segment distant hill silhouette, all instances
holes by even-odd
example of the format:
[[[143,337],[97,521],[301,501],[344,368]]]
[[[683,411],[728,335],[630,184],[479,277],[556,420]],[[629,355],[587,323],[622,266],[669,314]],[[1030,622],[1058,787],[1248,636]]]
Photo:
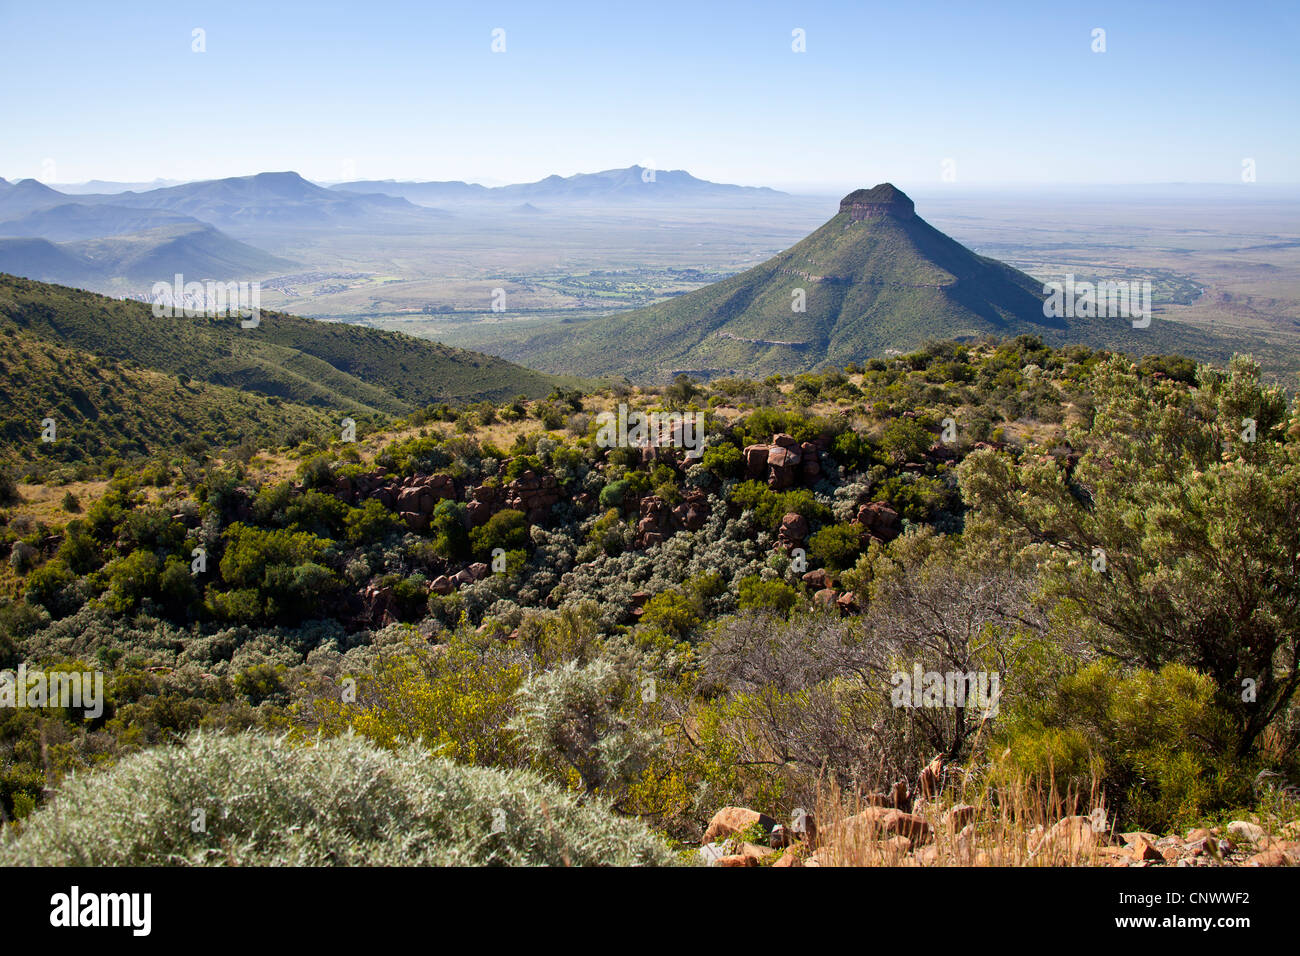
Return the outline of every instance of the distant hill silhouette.
[[[424,204],[479,202],[603,203],[616,205],[664,202],[703,201],[760,201],[783,198],[786,194],[764,187],[745,187],[702,180],[682,170],[650,170],[636,164],[630,167],[564,177],[552,175],[536,182],[489,187],[457,181],[434,182],[363,181],[335,184],[333,191],[352,193],[382,193]]]

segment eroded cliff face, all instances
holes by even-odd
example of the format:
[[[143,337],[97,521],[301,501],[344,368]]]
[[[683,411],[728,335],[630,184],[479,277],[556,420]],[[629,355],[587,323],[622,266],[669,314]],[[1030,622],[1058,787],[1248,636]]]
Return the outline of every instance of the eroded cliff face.
[[[910,219],[915,217],[914,203],[905,193],[888,183],[882,183],[870,189],[861,189],[848,194],[841,202],[839,212],[849,214],[851,221],[858,221],[869,218],[888,215],[900,219]]]

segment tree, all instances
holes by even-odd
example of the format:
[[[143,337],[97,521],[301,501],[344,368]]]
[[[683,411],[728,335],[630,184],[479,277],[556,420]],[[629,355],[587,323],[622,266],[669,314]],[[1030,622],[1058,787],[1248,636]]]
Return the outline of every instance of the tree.
[[[1287,708],[1300,679],[1300,407],[1288,417],[1285,394],[1260,382],[1258,365],[1235,356],[1225,373],[1202,367],[1196,390],[1142,376],[1120,357],[1098,367],[1092,380],[1097,406],[1092,420],[1070,430],[1068,441],[1081,457],[1026,456],[1020,460],[988,450],[969,455],[959,470],[963,495],[971,508],[966,533],[1040,565],[1049,592],[1098,626],[1097,650],[1125,663],[1155,670],[1170,662],[1183,663],[1215,679],[1218,703],[1233,717],[1237,756],[1248,755],[1262,731]]]

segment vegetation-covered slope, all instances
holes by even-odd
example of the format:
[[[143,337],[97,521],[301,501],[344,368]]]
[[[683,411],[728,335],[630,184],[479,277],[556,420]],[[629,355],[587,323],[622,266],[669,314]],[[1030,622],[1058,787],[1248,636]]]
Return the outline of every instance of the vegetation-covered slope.
[[[911,200],[888,183],[846,196],[837,215],[796,245],[752,269],[696,291],[645,308],[549,330],[518,343],[502,346],[505,354],[543,368],[599,374],[627,374],[635,380],[667,381],[680,371],[707,376],[809,371],[912,349],[931,339],[977,338],[984,335],[1036,334],[1051,342],[1122,348],[1138,354],[1189,348],[1204,357],[1225,360],[1230,353],[1202,336],[1157,323],[1137,331],[1126,318],[1045,318],[1041,283],[998,261],[979,256],[915,216]]]
[[[1172,357],[1129,357],[1020,339],[946,344],[825,374],[554,393],[545,400],[424,411],[396,431],[223,461],[161,457],[51,504],[51,488],[9,488],[0,519],[0,666],[102,672],[102,713],[36,707],[0,709],[0,810],[19,825],[74,771],[79,777],[196,729],[287,731],[294,746],[353,733],[391,751],[417,740],[458,764],[531,772],[692,843],[719,806],[761,807],[778,818],[814,806],[829,819],[929,772],[928,828],[954,803],[980,804],[993,818],[1024,820],[1014,860],[1043,861],[1025,832],[1032,820],[1051,824],[1064,805],[1101,806],[1114,829],[1169,832],[1253,813],[1272,827],[1300,815],[1286,780],[1299,780],[1300,410],[1242,357],[1223,370]],[[598,413],[618,406],[703,414],[703,454],[602,443]],[[897,698],[897,674],[996,674],[996,700]],[[124,783],[175,765],[179,789],[208,774],[190,751],[130,762],[75,828],[117,813]],[[254,848],[248,859],[329,852],[339,835],[330,821],[310,846]],[[272,799],[247,808],[280,834],[293,814]],[[122,845],[125,860],[160,858],[151,830]],[[30,832],[76,837],[38,810]],[[185,855],[211,846],[177,829]]]
[[[326,427],[334,433],[344,415],[360,420],[407,414],[428,405],[547,394],[558,380],[495,358],[397,334],[348,325],[327,324],[280,313],[262,313],[258,327],[244,329],[237,318],[154,316],[151,305],[0,275],[0,385],[5,398],[0,440],[8,448],[28,447],[40,436],[41,420],[52,415],[67,443],[39,447],[39,453],[63,461],[88,461],[99,456],[177,447],[193,439],[211,451],[243,442],[256,446],[281,443],[285,435]]]

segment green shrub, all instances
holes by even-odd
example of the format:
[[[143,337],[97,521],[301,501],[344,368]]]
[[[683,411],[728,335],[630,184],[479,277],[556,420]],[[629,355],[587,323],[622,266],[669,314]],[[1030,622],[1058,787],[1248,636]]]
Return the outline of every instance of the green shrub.
[[[808,545],[809,554],[831,572],[839,572],[852,567],[863,550],[863,538],[861,526],[850,523],[826,525],[810,537]]]
[[[1187,827],[1216,805],[1242,799],[1242,775],[1223,771],[1219,753],[1228,736],[1225,715],[1214,705],[1215,689],[1212,680],[1181,664],[1169,664],[1157,671],[1145,669],[1126,671],[1110,661],[1100,661],[1064,677],[1042,701],[1023,702],[1008,714],[1004,727],[1007,768],[1047,786],[1050,780],[1063,792],[1069,786],[1088,794],[1093,773],[1099,772],[1109,807],[1126,823],[1158,832]]]
[[[522,549],[528,544],[528,538],[526,517],[522,512],[512,509],[504,509],[494,515],[482,526],[474,529],[470,534],[470,544],[475,555],[486,559],[496,547],[507,551]]]
[[[639,623],[665,632],[680,640],[685,638],[691,630],[701,622],[701,608],[688,597],[675,591],[668,591],[652,597],[645,605]]]
[[[733,444],[726,443],[712,446],[705,449],[702,456],[701,463],[709,472],[720,478],[735,477],[740,475],[743,458],[742,450]]]
[[[806,489],[794,489],[782,492],[773,491],[762,481],[746,481],[733,488],[730,495],[730,500],[744,509],[753,510],[759,525],[773,531],[777,530],[784,515],[788,513],[797,513],[811,521],[821,521],[831,517],[830,510],[818,502],[812,492]]]
[[[742,610],[773,610],[785,614],[799,602],[798,592],[787,583],[777,580],[767,581],[754,576],[740,580],[738,587],[738,607]]]
[[[916,419],[900,417],[892,420],[885,428],[880,441],[880,447],[883,454],[895,464],[918,461],[924,458],[928,450],[935,440],[935,436]]]

